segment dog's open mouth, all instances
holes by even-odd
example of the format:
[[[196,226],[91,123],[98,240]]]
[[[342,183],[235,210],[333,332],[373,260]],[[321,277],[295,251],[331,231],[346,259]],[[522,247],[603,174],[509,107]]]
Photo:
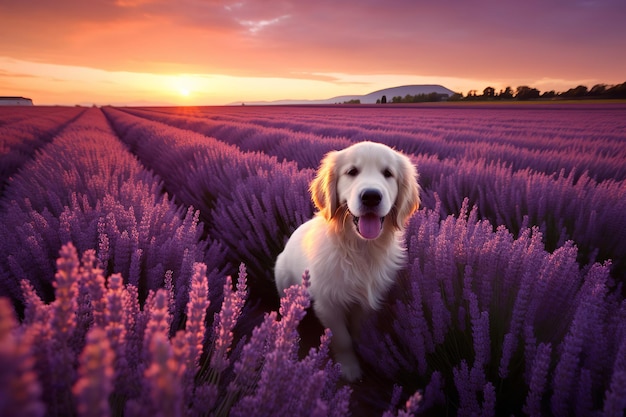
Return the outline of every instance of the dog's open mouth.
[[[358,232],[363,238],[368,239],[375,239],[381,234],[382,230],[383,224],[385,217],[380,217],[373,213],[368,213],[359,217],[353,216],[353,220]]]

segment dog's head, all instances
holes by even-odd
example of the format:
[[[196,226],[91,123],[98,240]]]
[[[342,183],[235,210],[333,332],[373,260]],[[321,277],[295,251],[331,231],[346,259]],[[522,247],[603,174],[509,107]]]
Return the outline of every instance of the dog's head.
[[[403,228],[407,220],[419,207],[420,201],[417,170],[408,157],[382,144],[370,142],[360,142],[345,149],[328,153],[324,158],[310,187],[313,201],[327,221],[335,221],[342,225],[350,218],[358,235],[365,239],[377,239],[385,227]]]

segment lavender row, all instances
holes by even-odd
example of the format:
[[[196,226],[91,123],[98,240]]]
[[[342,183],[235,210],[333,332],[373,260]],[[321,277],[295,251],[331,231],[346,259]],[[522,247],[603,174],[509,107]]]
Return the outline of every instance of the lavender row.
[[[198,214],[180,209],[164,196],[159,179],[147,171],[124,147],[114,135],[100,111],[92,108],[66,128],[13,178],[0,202],[0,294],[9,296],[17,302],[22,302],[19,281],[27,277],[40,296],[47,301],[52,300],[56,256],[63,244],[71,242],[82,252],[96,247],[98,258],[107,273],[122,273],[139,291],[141,300],[145,299],[148,291],[163,287],[167,274],[172,280],[176,295],[176,319],[181,322],[193,263],[203,261],[210,266],[210,279],[222,280],[220,270],[224,268],[222,251],[219,245],[200,241],[202,230],[198,225]],[[213,294],[214,300],[220,294]]]
[[[408,153],[436,155],[441,159],[469,157],[508,164],[515,169],[531,169],[548,174],[558,173],[562,169],[579,175],[586,171],[598,181],[609,179],[622,180],[626,178],[626,169],[622,162],[626,156],[626,124],[621,121],[626,113],[626,108],[609,108],[586,112],[572,108],[528,111],[528,115],[516,107],[514,116],[508,113],[514,109],[397,109],[346,109],[337,108],[313,109],[272,108],[265,110],[265,115],[254,117],[241,110],[241,117],[219,117],[207,118],[201,110],[187,110],[183,115],[141,110],[144,116],[181,127],[199,131],[237,145],[241,139],[254,134],[254,126],[260,131],[256,135],[279,137],[306,133],[321,138],[345,138],[353,141],[374,140],[399,146]],[[335,114],[346,115],[341,119]]]
[[[613,260],[613,275],[626,282],[626,243],[621,235],[621,231],[626,231],[626,183],[611,180],[599,183],[585,175],[579,178],[562,173],[555,178],[527,170],[514,172],[511,168],[495,164],[488,164],[483,161],[440,161],[418,158],[417,163],[421,172],[437,172],[430,185],[427,178],[423,179],[425,206],[435,207],[437,199],[441,201],[440,208],[444,214],[457,213],[461,206],[464,198],[469,198],[471,204],[478,206],[479,217],[490,221],[494,227],[505,225],[512,233],[519,234],[524,227],[537,226],[543,234],[545,247],[551,251],[561,246],[568,240],[573,240],[579,249],[579,260],[584,265],[595,261]]]
[[[423,133],[476,132],[484,137],[494,133],[504,133],[503,139],[512,144],[550,149],[556,142],[546,143],[542,138],[562,137],[572,140],[579,139],[577,146],[585,146],[584,141],[590,137],[581,133],[585,130],[593,132],[591,137],[598,137],[603,141],[610,140],[623,142],[623,130],[626,126],[623,116],[626,106],[622,104],[570,104],[546,105],[505,105],[383,106],[344,107],[340,106],[285,106],[241,107],[150,108],[146,110],[168,114],[186,115],[224,121],[255,123],[269,127],[299,126],[305,130],[307,125],[313,124],[318,127],[332,125],[348,127],[362,127],[373,130],[392,130],[402,132]],[[538,125],[542,128],[539,136],[535,135]]]
[[[312,215],[313,210],[307,188],[313,173],[309,170],[299,171],[294,163],[278,162],[276,158],[262,153],[241,152],[238,148],[200,134],[140,118],[115,109],[105,109],[106,114],[120,137],[139,158],[145,166],[150,167],[163,179],[166,189],[185,206],[192,206],[200,211],[200,218],[208,235],[224,244],[227,250],[227,259],[236,264],[244,261],[254,279],[250,289],[254,294],[277,301],[277,294],[270,282],[273,278],[272,270],[275,259],[282,249],[286,240],[297,227]]]
[[[616,230],[626,230],[626,201],[622,198],[626,193],[626,182],[610,180],[598,183],[583,172],[576,173],[563,169],[555,175],[547,175],[528,169],[516,169],[505,164],[489,162],[474,156],[441,159],[437,156],[419,153],[416,138],[390,134],[382,135],[371,134],[370,138],[395,147],[413,155],[420,172],[420,183],[425,192],[424,207],[434,209],[437,199],[444,214],[458,213],[464,199],[469,198],[470,204],[478,206],[481,218],[490,220],[494,226],[504,225],[514,233],[519,233],[524,225],[538,225],[545,238],[546,247],[552,251],[569,240],[574,240],[580,249],[580,261],[585,264],[598,260],[612,259],[614,274],[621,280],[626,280],[626,242]],[[232,124],[208,121],[196,118],[159,115],[159,119],[183,128],[205,133],[226,142],[236,144],[242,149],[262,152],[296,162],[301,167],[315,168],[324,154],[331,150],[340,149],[350,144],[350,140],[322,138],[309,133],[291,133],[275,129],[259,128],[244,123]],[[157,117],[152,112],[133,110],[143,117]],[[579,164],[570,154],[572,166]],[[560,166],[558,161],[553,164],[555,170]],[[621,169],[625,166],[622,159],[619,163]]]
[[[626,302],[612,291],[608,265],[595,264],[582,272],[578,267],[576,249],[568,243],[551,254],[543,249],[541,233],[536,229],[524,229],[517,239],[502,227],[494,233],[489,223],[477,220],[476,209],[468,213],[467,200],[459,216],[442,219],[436,211],[420,211],[412,220],[407,230],[410,265],[400,278],[400,283],[393,291],[383,312],[369,320],[357,345],[370,373],[404,385],[407,392],[418,387],[425,390],[423,407],[432,406],[432,415],[521,415],[586,416],[590,415],[621,416],[626,409],[626,355]]]
[[[624,411],[623,354],[626,350],[626,306],[607,292],[608,270],[597,264],[584,275],[576,268],[576,251],[571,246],[551,255],[542,250],[538,231],[527,231],[517,240],[502,228],[495,234],[486,222],[478,222],[475,213],[441,221],[435,212],[420,212],[408,228],[411,265],[396,292],[389,298],[391,307],[376,319],[365,325],[358,347],[371,372],[403,384],[407,393],[416,385],[424,389],[420,410],[436,413],[456,412],[460,415],[524,412],[529,415],[588,415],[601,410],[605,416],[620,415]],[[282,320],[277,323],[275,314],[268,315],[245,346],[234,348],[237,356],[223,357],[232,341],[227,335],[239,315],[244,298],[245,272],[240,272],[238,292],[230,292],[230,281],[224,286],[225,298],[213,334],[226,335],[226,340],[216,339],[203,351],[220,353],[202,361],[210,368],[204,374],[196,358],[201,358],[199,339],[208,330],[202,327],[207,297],[205,269],[196,263],[188,305],[186,329],[168,341],[171,295],[162,289],[152,293],[141,311],[134,286],[122,287],[120,275],[109,277],[107,287],[93,250],[86,252],[79,270],[76,252],[66,247],[58,264],[56,301],[45,307],[29,285],[24,284],[27,307],[24,324],[19,330],[0,333],[5,361],[0,376],[20,383],[11,386],[25,395],[8,395],[12,412],[27,407],[47,407],[50,415],[65,415],[72,402],[67,396],[71,387],[78,408],[95,395],[106,412],[109,397],[130,416],[167,410],[172,415],[190,415],[231,404],[231,412],[262,415],[314,406],[309,390],[304,397],[296,377],[319,385],[312,393],[330,402],[318,412],[346,411],[347,391],[335,391],[336,368],[318,372],[327,354],[327,339],[300,364],[296,359],[295,328],[308,303],[304,289],[294,289],[281,308]],[[0,330],[16,328],[3,305]],[[82,349],[80,365],[76,371],[71,365]],[[96,355],[104,360],[87,361],[87,355]],[[386,408],[375,402],[369,410]],[[53,346],[58,355],[48,355]],[[368,401],[376,401],[380,391]],[[88,371],[89,364],[100,366]]]
[[[45,115],[50,115],[54,113],[71,111],[72,112],[76,110],[60,107],[46,107],[24,106],[4,106],[0,112],[0,127],[12,124],[29,119],[39,118]]]
[[[216,121],[195,117],[171,115],[150,110],[136,109],[126,110],[136,116],[158,121],[182,129],[188,130],[212,137],[234,146],[246,152],[261,152],[268,155],[274,156],[279,160],[295,161],[300,169],[316,169],[324,154],[331,150],[341,149],[352,144],[349,140],[342,138],[321,138],[315,134],[309,133],[296,133],[283,129],[265,128],[249,123],[232,123],[221,120]]]
[[[582,153],[615,150],[623,155],[625,121],[626,105],[595,105],[589,106],[573,105],[555,106],[485,106],[429,108],[345,108],[335,107],[330,110],[326,108],[309,108],[305,111],[297,108],[282,107],[277,110],[268,110],[263,114],[240,111],[228,117],[213,117],[214,120],[254,123],[266,127],[277,127],[309,132],[313,129],[325,132],[333,128],[344,128],[348,134],[341,136],[350,136],[354,128],[376,131],[391,131],[399,133],[409,133],[416,136],[435,136],[447,141],[457,142],[461,145],[466,142],[495,142],[536,151],[562,150],[564,144],[572,151]],[[197,108],[196,115],[209,115],[201,108]],[[187,115],[195,114],[186,110]]]
[[[61,111],[50,112],[37,109],[37,117],[28,118],[14,123],[9,123],[0,127],[0,196],[3,191],[9,178],[27,161],[32,157],[35,151],[47,143],[66,125],[81,114],[85,110],[74,108],[68,108]]]
[[[311,350],[303,360],[298,360],[297,326],[310,302],[305,286],[293,287],[282,301],[280,322],[275,312],[267,315],[245,345],[233,340],[233,327],[239,319],[247,296],[245,269],[240,269],[237,289],[233,292],[230,276],[223,286],[224,298],[213,326],[207,326],[210,284],[205,264],[194,263],[185,312],[187,318],[184,330],[173,326],[172,301],[176,296],[168,289],[151,290],[145,303],[140,303],[137,286],[124,284],[121,274],[105,276],[94,250],[85,251],[80,264],[76,249],[70,244],[63,247],[57,264],[55,301],[46,305],[27,281],[22,282],[26,308],[24,320],[18,323],[7,299],[0,298],[0,410],[6,416],[89,416],[182,416],[220,415],[243,416],[304,415],[337,417],[349,415],[350,388],[338,388],[339,369],[328,358],[329,333],[323,336],[319,350]],[[300,387],[303,380],[307,380],[307,390]]]

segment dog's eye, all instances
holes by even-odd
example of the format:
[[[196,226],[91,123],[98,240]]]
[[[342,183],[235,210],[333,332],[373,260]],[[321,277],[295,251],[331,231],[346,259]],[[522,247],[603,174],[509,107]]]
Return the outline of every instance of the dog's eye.
[[[393,177],[393,173],[389,169],[385,169],[383,172],[383,174],[385,178],[389,178]]]
[[[357,168],[353,167],[354,168],[350,168],[346,173],[348,175],[353,177],[358,175],[359,172]]]

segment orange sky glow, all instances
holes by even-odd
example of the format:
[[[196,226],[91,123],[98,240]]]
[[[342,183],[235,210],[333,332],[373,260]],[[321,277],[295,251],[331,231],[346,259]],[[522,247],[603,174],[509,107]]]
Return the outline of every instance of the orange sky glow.
[[[172,2],[161,0],[57,0],[34,0],[26,2],[0,0],[0,95],[29,97],[41,105],[220,105],[234,102],[287,99],[323,99],[346,94],[365,94],[382,88],[410,84],[440,84],[457,92],[528,85],[543,91],[563,91],[581,84],[590,87],[598,83],[614,84],[626,82],[626,27],[626,3],[621,0],[594,0],[503,2],[496,0],[480,0],[431,2],[423,0],[297,2],[293,0],[243,1],[187,0]]]

